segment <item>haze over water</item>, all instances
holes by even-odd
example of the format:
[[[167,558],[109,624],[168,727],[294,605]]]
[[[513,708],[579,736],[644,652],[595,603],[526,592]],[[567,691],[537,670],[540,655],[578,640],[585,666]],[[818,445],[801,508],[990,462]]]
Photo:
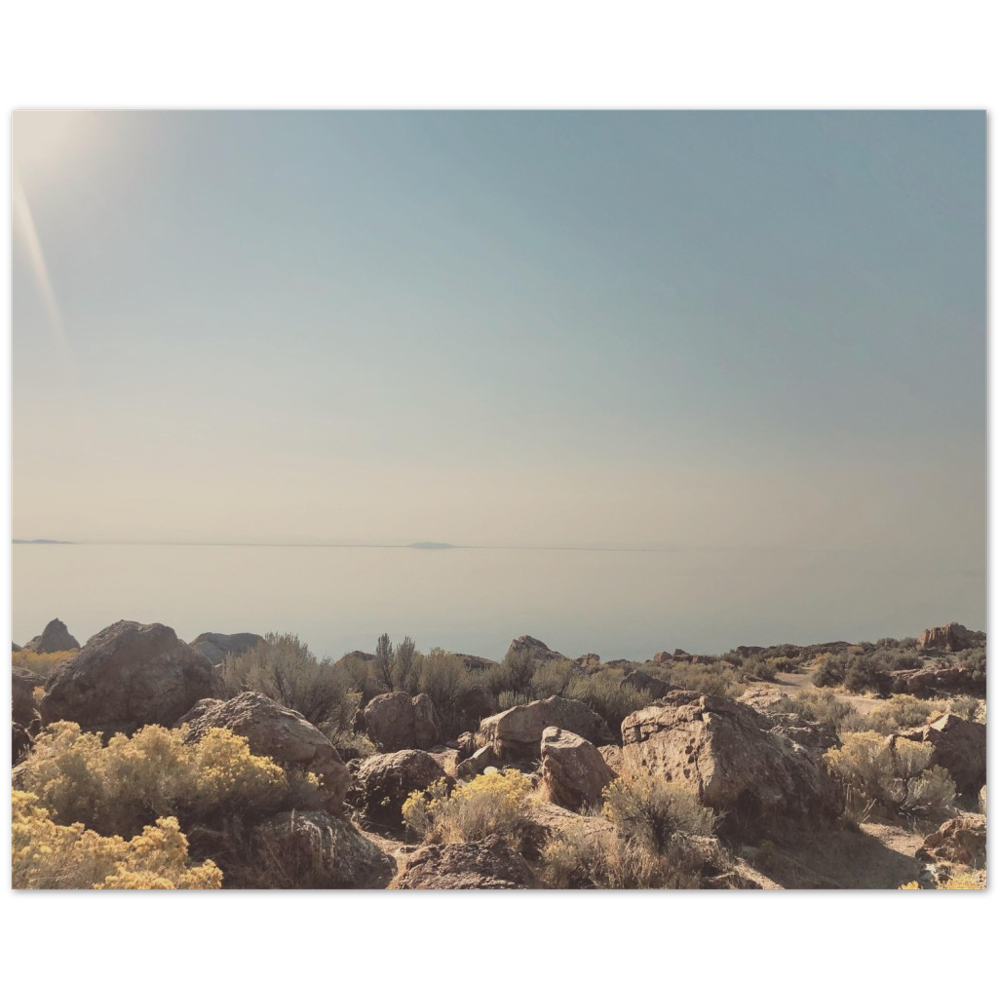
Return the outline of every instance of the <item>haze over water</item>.
[[[72,540],[86,545],[14,547],[13,638],[22,643],[58,615],[81,640],[118,618],[164,621],[189,640],[202,631],[296,631],[321,655],[371,647],[378,633],[499,657],[513,636],[530,632],[564,653],[643,658],[664,647],[720,652],[737,643],[871,639],[955,620],[985,626],[986,516],[986,116],[981,112],[13,112],[13,536]],[[236,544],[414,543],[428,538],[470,547],[450,550],[240,547]]]
[[[409,633],[424,651],[436,646],[500,659],[513,637],[529,633],[571,657],[593,650],[606,658],[648,659],[660,649],[720,653],[736,645],[855,640],[918,634],[922,628],[956,618],[974,629],[985,628],[985,580],[974,568],[943,573],[917,554],[760,550],[624,552],[238,546],[95,545],[14,545],[14,640],[22,644],[58,615],[80,642],[118,618],[164,622],[188,642],[203,631],[295,632],[318,654],[336,656],[353,649],[373,650],[377,635],[387,630],[397,641]]]

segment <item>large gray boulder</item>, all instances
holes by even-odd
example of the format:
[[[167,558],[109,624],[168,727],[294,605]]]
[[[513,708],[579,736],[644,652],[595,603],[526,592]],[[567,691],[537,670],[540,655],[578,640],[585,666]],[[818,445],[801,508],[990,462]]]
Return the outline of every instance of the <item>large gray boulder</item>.
[[[722,830],[743,834],[762,833],[793,824],[823,824],[837,819],[843,811],[843,792],[826,768],[820,748],[806,748],[772,728],[775,722],[746,704],[689,691],[672,691],[657,703],[631,714],[622,722],[623,756],[627,768],[643,769],[693,789],[701,803],[719,812]]]
[[[546,728],[552,726],[567,730],[596,745],[613,743],[613,737],[605,721],[581,701],[554,696],[549,698],[514,707],[483,720],[480,727],[481,741],[490,743],[499,759],[507,761],[540,759],[542,734]]]
[[[283,812],[265,820],[255,827],[251,838],[252,850],[261,872],[259,885],[252,881],[242,886],[247,888],[312,889],[383,889],[396,874],[397,866],[395,860],[345,819],[332,816],[324,812]]]
[[[411,856],[404,871],[392,886],[399,889],[524,889],[536,887],[536,881],[528,864],[502,838],[494,837],[480,843],[461,843],[429,846],[420,849]]]
[[[439,732],[433,702],[425,693],[412,697],[404,691],[395,691],[379,695],[369,701],[360,714],[359,726],[382,752],[390,753],[406,749],[428,750],[439,742]]]
[[[948,770],[959,792],[968,795],[977,795],[986,780],[987,750],[986,725],[969,721],[950,713],[945,713],[923,726],[897,734],[897,738],[902,738],[929,744],[933,747],[933,753],[928,766],[940,766]]]
[[[455,783],[432,756],[423,751],[410,749],[390,754],[381,754],[364,759],[358,766],[348,800],[361,812],[368,824],[385,831],[399,831],[403,829],[402,806],[412,792],[425,790],[433,783],[442,779],[451,786]]]
[[[206,632],[200,635],[190,643],[191,647],[205,656],[214,665],[220,665],[227,655],[238,656],[254,648],[260,643],[264,641],[262,636],[251,633],[226,634]]]
[[[617,777],[598,750],[589,742],[575,734],[556,727],[548,727],[543,731],[541,745],[541,763],[542,788],[550,801],[574,812],[601,805],[603,789]]]
[[[512,640],[506,656],[511,657],[524,655],[532,661],[540,664],[550,661],[567,659],[563,654],[550,649],[545,643],[529,635],[523,635]]]
[[[130,734],[142,726],[152,724],[170,727],[200,699],[215,696],[219,691],[220,681],[215,667],[204,657],[178,638],[173,629],[159,623],[145,624],[120,620],[93,636],[79,653],[63,665],[49,677],[40,707],[42,720],[47,723],[63,719],[77,722],[84,729]]]
[[[199,706],[199,712],[188,715],[184,743],[198,742],[212,728],[226,729],[247,738],[251,752],[256,755],[269,757],[284,767],[301,768],[320,777],[319,807],[332,814],[340,813],[350,780],[350,774],[332,743],[312,724],[299,713],[287,708],[256,692],[245,692],[227,701]]]
[[[50,653],[80,649],[80,644],[69,632],[67,626],[58,618],[49,622],[45,627],[42,634],[35,637],[25,644],[24,650],[37,653]]]

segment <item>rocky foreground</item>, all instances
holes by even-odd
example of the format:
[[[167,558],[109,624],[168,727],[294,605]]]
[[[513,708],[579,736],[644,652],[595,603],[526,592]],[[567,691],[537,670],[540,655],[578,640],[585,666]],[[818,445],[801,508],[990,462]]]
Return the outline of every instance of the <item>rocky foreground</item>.
[[[643,663],[603,660],[592,652],[571,660],[528,635],[514,640],[503,662],[437,650],[423,656],[407,640],[395,648],[384,635],[373,654],[356,651],[335,662],[318,660],[293,636],[206,633],[186,644],[167,625],[118,621],[80,645],[58,619],[13,655],[14,887],[535,888],[984,888],[986,849],[985,635],[952,623],[910,640],[739,648],[721,656],[661,651]]]

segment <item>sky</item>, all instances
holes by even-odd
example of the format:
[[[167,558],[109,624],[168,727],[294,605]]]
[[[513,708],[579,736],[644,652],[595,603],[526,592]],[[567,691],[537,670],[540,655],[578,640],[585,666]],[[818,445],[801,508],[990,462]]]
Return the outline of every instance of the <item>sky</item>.
[[[461,545],[674,547],[921,551],[951,568],[986,569],[986,115],[975,112],[15,112],[14,116],[13,365],[13,537],[95,541],[403,543],[435,539]]]

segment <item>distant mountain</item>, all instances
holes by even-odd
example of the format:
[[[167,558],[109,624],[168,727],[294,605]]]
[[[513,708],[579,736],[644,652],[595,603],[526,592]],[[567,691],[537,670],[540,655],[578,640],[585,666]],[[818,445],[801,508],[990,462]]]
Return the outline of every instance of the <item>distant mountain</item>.
[[[62,540],[42,539],[24,540],[26,539],[13,539],[12,544],[75,544],[74,542]]]
[[[445,549],[452,549],[458,547],[449,543],[426,541],[424,542],[418,542],[412,543],[407,547],[418,549],[428,549],[432,550]]]

